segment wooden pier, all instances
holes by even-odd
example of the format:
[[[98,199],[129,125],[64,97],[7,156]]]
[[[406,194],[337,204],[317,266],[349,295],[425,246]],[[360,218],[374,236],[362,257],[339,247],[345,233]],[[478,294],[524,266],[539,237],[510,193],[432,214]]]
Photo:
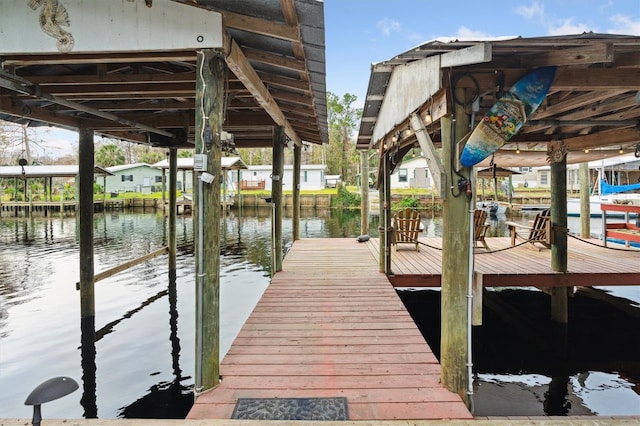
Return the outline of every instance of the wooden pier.
[[[314,398],[343,397],[347,399],[349,420],[436,419],[471,419],[471,415],[459,396],[445,389],[440,383],[440,365],[385,275],[378,272],[378,264],[366,245],[351,239],[305,239],[296,241],[283,262],[283,270],[277,273],[220,364],[221,382],[216,388],[200,395],[189,414],[188,419],[230,419],[239,398]]]
[[[640,285],[640,251],[615,244],[605,248],[601,240],[591,239],[583,241],[572,237],[568,238],[568,273],[559,273],[551,270],[551,249],[538,250],[527,244],[511,247],[510,237],[487,238],[489,249],[475,248],[474,270],[482,275],[483,285],[487,287],[506,287],[531,286],[540,288],[559,287],[586,286]],[[441,286],[442,260],[442,239],[420,237],[421,247],[419,253],[410,246],[403,246],[391,253],[391,267],[393,274],[388,278],[395,287],[437,287]],[[377,260],[379,256],[378,239],[371,239],[367,244],[372,254]]]

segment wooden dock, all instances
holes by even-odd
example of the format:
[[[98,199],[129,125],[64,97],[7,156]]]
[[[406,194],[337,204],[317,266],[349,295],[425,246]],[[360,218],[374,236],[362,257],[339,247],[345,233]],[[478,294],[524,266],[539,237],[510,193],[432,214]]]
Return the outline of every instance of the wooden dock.
[[[568,270],[566,274],[551,271],[551,249],[538,250],[527,244],[511,248],[510,238],[506,237],[486,238],[490,249],[475,248],[474,270],[482,274],[484,287],[505,287],[532,286],[540,288],[557,287],[586,286],[640,285],[640,250],[614,244],[604,247],[601,240],[591,239],[586,242],[570,237],[568,241]],[[392,275],[389,279],[395,287],[441,287],[442,259],[442,239],[420,237],[421,246],[419,252],[415,251],[411,245],[400,245],[398,250],[392,249],[391,262]],[[379,257],[378,239],[371,239],[367,244],[376,261]]]
[[[445,389],[440,383],[440,365],[385,275],[378,272],[378,265],[367,246],[352,239],[305,239],[296,241],[284,260],[283,271],[277,273],[221,363],[220,369],[222,380],[219,386],[199,396],[187,419],[230,419],[239,398],[314,398],[343,397],[347,399],[349,420],[431,419],[472,419],[471,415],[459,396]]]

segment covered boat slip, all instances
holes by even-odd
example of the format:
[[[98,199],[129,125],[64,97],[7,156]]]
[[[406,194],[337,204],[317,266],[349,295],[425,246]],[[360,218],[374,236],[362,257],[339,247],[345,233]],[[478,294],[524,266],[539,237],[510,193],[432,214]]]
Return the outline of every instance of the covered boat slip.
[[[238,400],[244,398],[328,398],[343,397],[347,399],[348,420],[430,419],[470,419],[471,415],[458,395],[445,389],[440,382],[440,365],[385,275],[377,271],[377,264],[366,244],[359,243],[354,239],[302,239],[295,242],[285,258],[282,270],[276,274],[221,363],[221,383],[215,388],[199,396],[187,418],[217,419],[231,418]]]
[[[549,179],[550,187],[549,250],[540,253],[526,252],[516,261],[493,264],[491,259],[505,254],[475,254],[475,270],[494,264],[497,276],[504,273],[518,274],[524,268],[538,265],[540,269],[531,271],[545,287],[547,278],[550,282],[551,320],[559,326],[568,324],[568,294],[562,281],[576,272],[597,272],[582,279],[601,277],[605,283],[620,278],[614,265],[620,256],[607,253],[597,255],[602,269],[597,271],[587,262],[575,271],[576,256],[587,258],[588,249],[573,251],[567,228],[567,164],[579,163],[587,173],[587,162],[640,151],[638,92],[640,85],[639,36],[584,33],[585,34],[526,38],[506,37],[482,40],[443,38],[429,41],[372,66],[357,143],[364,159],[374,150],[379,156],[377,185],[379,190],[380,234],[377,248],[380,270],[394,277],[402,268],[392,247],[391,174],[401,168],[403,159],[411,150],[419,147],[427,160],[432,186],[442,199],[442,252],[430,259],[431,250],[422,249],[403,258],[418,270],[432,267],[441,283],[442,331],[441,351],[442,379],[447,388],[461,394],[468,388],[471,329],[471,310],[474,276],[474,257],[469,239],[477,197],[477,168],[550,166]],[[466,145],[477,127],[488,127],[498,136],[481,140],[487,147],[477,150]],[[515,108],[499,116],[489,114],[504,100],[513,101]],[[590,235],[588,202],[586,198],[582,203],[586,207],[580,235]],[[540,104],[529,94],[518,94],[522,81],[530,81],[523,93],[546,93]],[[464,153],[472,150],[483,153],[479,157],[462,165]],[[580,179],[580,192],[584,197],[590,191],[587,177]],[[542,76],[553,71],[554,80]]]
[[[283,175],[284,148],[294,151],[294,229],[299,225],[299,174],[303,144],[327,144],[328,136],[326,101],[324,26],[324,3],[314,0],[176,0],[134,1],[72,0],[45,3],[5,0],[0,15],[0,119],[28,126],[53,126],[78,131],[79,149],[78,191],[80,264],[80,313],[83,337],[90,341],[95,334],[95,316],[101,301],[96,299],[93,248],[93,184],[95,136],[103,136],[167,149],[169,174],[168,262],[170,275],[176,272],[176,233],[178,149],[193,149],[198,158],[194,175],[195,249],[196,265],[194,273],[197,319],[195,388],[199,391],[215,386],[219,373],[220,196],[222,156],[239,148],[273,148],[273,180]],[[282,185],[273,187],[274,241],[282,241]],[[275,271],[281,268],[282,244],[274,244]],[[85,358],[95,357],[95,353],[82,353]]]

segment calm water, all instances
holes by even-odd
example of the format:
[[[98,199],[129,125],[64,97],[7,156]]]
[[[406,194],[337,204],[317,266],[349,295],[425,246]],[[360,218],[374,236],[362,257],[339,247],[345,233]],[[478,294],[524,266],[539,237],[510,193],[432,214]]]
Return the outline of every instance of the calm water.
[[[191,217],[178,217],[178,268],[175,280],[168,276],[166,255],[159,257],[96,284],[95,341],[83,342],[79,317],[79,293],[74,288],[79,275],[77,225],[75,217],[22,219],[3,217],[0,221],[0,418],[30,418],[32,409],[22,404],[33,387],[54,376],[72,376],[81,388],[69,396],[43,405],[44,418],[184,417],[191,406],[194,364],[194,267]],[[524,336],[485,309],[485,326],[473,330],[476,358],[476,414],[511,415],[548,412],[550,403],[569,414],[592,413],[603,415],[640,414],[639,320],[640,302],[639,286],[614,290],[632,310],[628,316],[592,301],[571,302],[570,328],[581,331],[570,335],[570,345],[575,349],[560,372],[547,352],[536,349],[537,337]],[[221,294],[221,350],[224,354],[269,282],[271,225],[269,208],[244,211],[244,218],[231,217],[222,225]],[[166,222],[160,214],[122,213],[96,215],[94,225],[96,273],[160,247],[166,242]],[[359,233],[359,213],[304,211],[300,229],[302,237],[356,237]],[[439,344],[439,291],[402,291],[401,295],[435,352]],[[536,290],[502,291],[498,296],[527,315],[539,334],[547,334],[548,298]],[[440,236],[441,220],[424,219],[427,235]],[[290,246],[291,219],[284,218],[284,247]],[[515,413],[501,402],[516,398]],[[494,223],[497,233],[504,232],[504,218]],[[376,219],[372,218],[371,232],[375,237]],[[568,392],[549,392],[561,388]]]

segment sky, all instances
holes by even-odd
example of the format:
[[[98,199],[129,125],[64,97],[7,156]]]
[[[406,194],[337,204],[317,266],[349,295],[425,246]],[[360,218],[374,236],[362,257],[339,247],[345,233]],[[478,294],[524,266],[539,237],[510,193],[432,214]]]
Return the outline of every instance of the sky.
[[[358,96],[357,107],[363,107],[369,80],[371,64],[384,61],[433,39],[443,37],[478,39],[508,36],[536,37],[557,35],[578,34],[585,32],[640,35],[640,0],[514,0],[502,2],[475,2],[464,0],[325,0],[326,90],[341,96],[347,92]]]
[[[368,85],[371,64],[387,60],[427,41],[442,37],[481,39],[505,36],[537,37],[555,35],[578,34],[585,32],[640,35],[640,0],[513,0],[505,2],[474,2],[466,0],[325,0],[325,53],[327,90],[340,96],[349,93],[357,96],[356,107],[363,107]],[[78,138],[75,132],[49,129],[45,135],[47,154],[58,156],[74,153]]]

